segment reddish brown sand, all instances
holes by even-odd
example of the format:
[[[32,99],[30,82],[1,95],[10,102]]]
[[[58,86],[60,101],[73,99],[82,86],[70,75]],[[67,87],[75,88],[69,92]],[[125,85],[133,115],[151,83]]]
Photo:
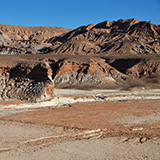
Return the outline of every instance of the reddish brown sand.
[[[71,107],[60,108],[52,109],[43,109],[21,113],[14,115],[2,118],[3,120],[12,121],[18,121],[22,122],[44,124],[57,126],[61,126],[65,128],[81,129],[85,130],[98,129],[105,129],[108,131],[104,133],[113,135],[130,134],[135,133],[133,128],[144,128],[142,130],[135,132],[141,134],[146,134],[149,136],[155,136],[159,134],[159,129],[158,131],[160,117],[158,118],[160,114],[160,100],[140,100],[142,101],[122,102],[106,102],[82,103],[72,104]]]
[[[24,110],[22,113],[13,114],[14,112],[9,116],[1,117],[0,120],[0,135],[2,138],[0,145],[0,157],[7,160],[36,159],[42,160],[43,159],[68,159],[104,159],[108,158],[112,160],[127,159],[153,159],[158,160],[160,155],[159,153],[160,127],[160,100],[131,100],[133,101],[115,102],[104,102],[80,103],[68,105],[68,107],[58,108],[47,107],[45,108],[36,108],[31,111]]]

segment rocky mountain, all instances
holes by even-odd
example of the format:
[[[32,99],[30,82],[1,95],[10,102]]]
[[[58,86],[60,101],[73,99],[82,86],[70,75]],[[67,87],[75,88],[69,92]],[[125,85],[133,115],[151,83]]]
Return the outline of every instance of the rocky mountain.
[[[73,30],[66,34],[55,38],[51,38],[48,42],[53,45],[53,52],[56,54],[76,54],[83,55],[90,54],[88,55],[96,54],[100,54],[104,55],[115,54],[160,54],[160,26],[152,24],[149,22],[141,22],[137,20],[133,19],[127,20],[119,20],[115,22],[111,22],[107,21],[100,23],[96,25],[92,24],[85,26],[83,26],[77,29]]]
[[[66,29],[58,27],[26,27],[7,25],[0,25],[0,54],[8,54],[12,55],[21,54],[42,54],[44,49],[46,53],[47,51],[52,44],[48,43],[47,44],[48,39],[54,37],[65,34],[66,33],[72,30],[70,29]]]
[[[80,27],[76,29],[68,29],[52,27],[23,27],[0,25],[0,54],[45,54],[49,53],[54,54],[79,55],[102,55],[125,54],[160,54],[160,25],[156,25],[149,22],[142,22],[134,19],[130,19],[126,20],[120,19],[121,20],[111,22],[107,21],[97,24],[92,24]]]
[[[0,25],[0,100],[23,100],[31,102],[35,102],[49,100],[54,97],[54,88],[60,88],[97,89],[133,89],[137,88],[142,89],[155,89],[160,88],[160,25],[156,25],[149,22],[143,22],[133,19],[121,20],[110,22],[106,21],[96,25],[92,24],[74,29],[68,29],[53,27],[23,27],[4,25]]]

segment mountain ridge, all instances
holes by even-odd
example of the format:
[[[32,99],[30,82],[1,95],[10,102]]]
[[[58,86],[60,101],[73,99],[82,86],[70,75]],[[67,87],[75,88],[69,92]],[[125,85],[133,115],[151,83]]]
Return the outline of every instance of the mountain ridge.
[[[101,22],[97,24],[91,24],[79,27],[75,29],[68,29],[57,27],[29,27],[5,25],[0,25],[0,54],[45,54],[51,53],[52,54],[83,55],[106,54],[104,55],[117,54],[160,54],[160,25],[156,25],[146,21],[141,21],[133,19],[129,19],[125,20],[121,19],[120,20],[111,22],[107,21]]]
[[[39,27],[34,28],[6,26],[0,26],[0,100],[19,100],[33,102],[39,102],[53,99],[56,95],[54,95],[54,88],[91,89],[109,89],[132,90],[156,89],[160,88],[160,26],[152,24],[151,22],[143,22],[133,19],[121,20],[111,22],[106,21],[96,24],[91,24],[80,27],[76,29],[52,28]]]

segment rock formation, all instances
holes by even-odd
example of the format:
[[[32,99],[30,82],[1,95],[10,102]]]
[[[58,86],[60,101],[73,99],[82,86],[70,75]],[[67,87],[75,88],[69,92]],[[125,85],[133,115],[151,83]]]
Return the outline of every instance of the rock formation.
[[[82,88],[80,89],[105,88],[128,89],[134,87],[156,88],[160,88],[160,25],[155,25],[150,22],[143,22],[133,19],[121,20],[111,22],[107,21],[97,24],[98,25],[92,24],[74,29],[67,29],[55,27],[24,27],[4,25],[0,25],[0,100],[24,100],[32,102],[42,101],[52,99],[54,96],[54,87],[59,88]]]
[[[58,27],[26,27],[7,25],[0,25],[0,54],[9,54],[13,55],[18,54],[42,54],[46,52],[50,49],[51,44],[49,43],[47,43],[48,38],[56,37],[57,36],[62,35],[67,32],[72,30],[70,29],[66,29]]]
[[[53,82],[51,78],[52,74],[51,70],[48,65],[47,62],[42,62],[28,61],[30,62],[24,61],[16,61],[16,63],[11,65],[1,65],[0,70],[0,99],[3,100],[24,100],[32,102],[36,102],[41,101],[52,99],[54,96],[54,86]]]
[[[55,27],[22,27],[16,26],[0,25],[0,54],[45,54],[50,53],[54,54],[89,55],[97,54],[96,55],[104,54],[106,55],[113,54],[160,54],[160,25],[156,25],[149,22],[142,22],[134,19],[130,19],[126,20],[120,19],[121,20],[111,22],[105,21],[96,25],[92,24],[80,27],[76,29],[67,29]]]
[[[160,88],[160,57],[154,58],[156,57],[139,57],[135,58],[127,57],[113,57],[79,56],[70,57],[66,56],[54,56],[44,55],[33,57],[27,55],[22,57],[12,56],[1,56],[0,77],[0,100],[24,100],[32,102],[36,102],[41,101],[52,99],[54,96],[54,87],[59,88],[71,88],[88,89],[97,88],[106,89],[104,88],[113,89],[125,89],[135,87],[156,88]],[[13,58],[11,61],[8,59]]]
[[[83,26],[77,29],[71,31],[65,34],[55,38],[51,38],[48,42],[53,44],[52,51],[53,49],[53,53],[57,54],[88,55],[98,54],[99,55],[127,54],[160,54],[160,26],[152,24],[149,22],[142,22],[132,19],[127,20],[119,20],[115,22],[110,22],[106,21],[96,25],[92,24],[87,26]]]

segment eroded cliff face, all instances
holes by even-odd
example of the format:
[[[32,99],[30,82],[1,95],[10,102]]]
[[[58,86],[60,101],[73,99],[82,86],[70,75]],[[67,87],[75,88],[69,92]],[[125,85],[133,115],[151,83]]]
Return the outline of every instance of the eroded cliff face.
[[[56,75],[54,79],[55,86],[58,87],[74,87],[86,89],[84,88],[100,88],[104,87],[104,88],[108,86],[109,87],[114,86],[117,81],[122,82],[126,79],[125,75],[124,74],[119,72],[112,67],[108,64],[104,60],[100,58],[95,58],[97,59],[89,59],[88,63],[87,61],[86,63],[85,60],[81,61],[65,60],[59,64],[59,70]]]
[[[22,62],[17,62],[14,66],[0,67],[0,99],[3,100],[22,100],[32,102],[36,102],[48,100],[52,99],[54,96],[54,86],[53,82],[51,78],[53,73],[49,70],[51,70],[46,63],[39,62],[37,63],[33,62],[29,63],[21,61]]]
[[[82,57],[84,56],[76,57],[78,56],[73,57],[53,56],[44,55],[40,57],[21,57],[15,56],[13,60],[9,61],[8,59],[14,56],[3,56],[1,60],[0,71],[0,100],[22,100],[32,102],[38,102],[42,101],[49,100],[55,97],[54,92],[54,87],[59,88],[65,88],[88,89],[114,89],[125,89],[135,87],[156,88],[160,88],[160,57],[148,57],[144,58],[140,57],[93,57]]]
[[[99,58],[91,58],[83,60],[79,58],[80,59],[74,60],[76,59],[69,60],[71,59],[65,59],[59,62],[55,76],[53,77],[54,81],[55,87],[62,88],[79,88],[83,89],[92,88],[105,88],[112,89],[110,88],[123,89],[127,89],[127,88],[139,86],[147,88],[153,88],[160,87],[160,59],[139,57],[135,58],[134,57],[130,58],[124,58],[126,57],[121,58],[113,57],[103,57]]]

